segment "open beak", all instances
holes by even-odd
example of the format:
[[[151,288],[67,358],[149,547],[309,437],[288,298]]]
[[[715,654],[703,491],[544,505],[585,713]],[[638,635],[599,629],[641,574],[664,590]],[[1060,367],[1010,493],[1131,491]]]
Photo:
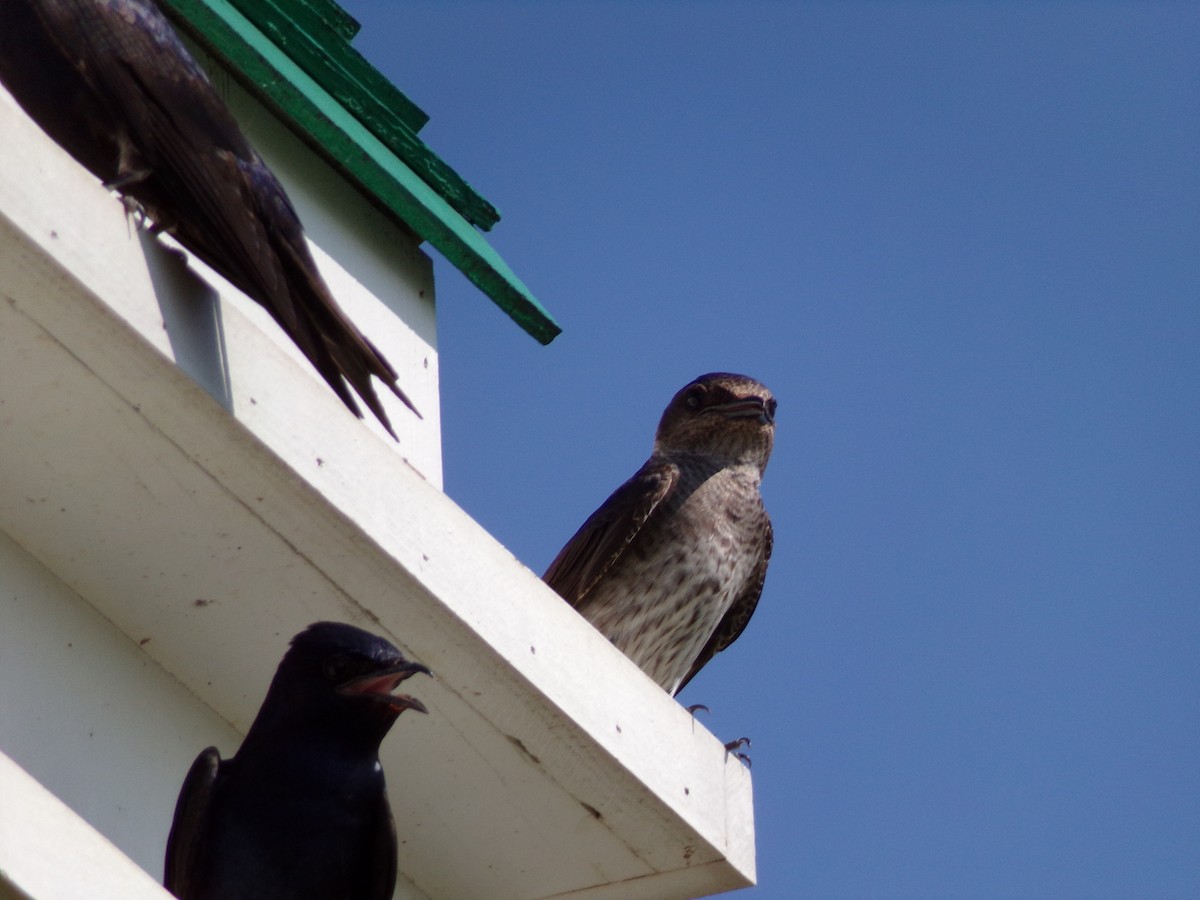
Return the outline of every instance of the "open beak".
[[[338,692],[345,695],[366,697],[389,706],[398,714],[406,709],[411,709],[424,713],[428,712],[423,703],[410,695],[393,693],[402,682],[418,672],[427,675],[432,674],[428,668],[420,664],[406,661],[400,665],[381,671],[358,677],[344,683],[337,688]]]
[[[773,417],[764,400],[760,397],[753,396],[711,407],[715,411],[728,419],[745,418],[753,418],[758,420],[759,424],[769,424],[773,421]]]

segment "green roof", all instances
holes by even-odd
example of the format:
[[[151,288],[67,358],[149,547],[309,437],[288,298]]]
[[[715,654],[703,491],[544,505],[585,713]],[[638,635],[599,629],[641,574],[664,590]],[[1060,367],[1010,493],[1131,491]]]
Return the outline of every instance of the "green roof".
[[[360,25],[331,0],[159,0],[164,9],[187,34],[228,66],[241,83],[390,215],[435,247],[523,328],[542,343],[549,343],[562,330],[476,229],[489,230],[500,214],[416,136],[429,117],[349,45]]]

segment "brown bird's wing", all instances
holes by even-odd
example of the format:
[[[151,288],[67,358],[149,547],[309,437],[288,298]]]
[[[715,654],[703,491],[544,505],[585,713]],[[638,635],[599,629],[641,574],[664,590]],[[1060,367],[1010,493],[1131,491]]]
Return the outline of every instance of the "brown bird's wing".
[[[635,475],[617,489],[585,522],[563,548],[544,574],[543,580],[577,610],[585,607],[588,594],[598,581],[612,566],[665,499],[671,494],[679,480],[679,470],[676,465],[652,457]]]
[[[78,48],[67,46],[60,37],[63,19],[74,16],[74,10],[61,4],[28,0],[0,0],[0,80],[30,117],[58,144],[103,181],[109,182],[117,177],[119,150],[111,125],[100,121],[97,101],[84,73],[78,69]]]
[[[177,897],[187,900],[198,886],[196,880],[207,844],[208,818],[213,791],[221,761],[217,747],[209,747],[200,753],[189,770],[181,789],[167,843],[164,870],[164,887]]]
[[[36,79],[17,72],[0,72],[21,105],[77,158],[130,199],[189,250],[267,310],[351,411],[362,416],[347,381],[391,433],[392,429],[370,381],[375,375],[412,409],[412,404],[397,385],[395,371],[338,307],[310,254],[301,224],[282,186],[245,138],[231,112],[165,18],[149,0],[22,0],[17,4],[37,11],[17,19],[44,58],[31,60],[38,75],[65,63],[74,71],[50,75],[47,83],[87,95],[49,98]],[[55,102],[83,118],[78,122],[54,111]],[[120,161],[102,159],[116,147]],[[0,0],[5,11],[15,0]]]
[[[710,638],[675,691],[676,696],[712,657],[726,648],[736,640],[744,630],[756,607],[764,586],[767,569],[773,546],[773,528],[764,510],[763,515],[764,532],[759,556],[753,574],[742,594],[735,599]]]

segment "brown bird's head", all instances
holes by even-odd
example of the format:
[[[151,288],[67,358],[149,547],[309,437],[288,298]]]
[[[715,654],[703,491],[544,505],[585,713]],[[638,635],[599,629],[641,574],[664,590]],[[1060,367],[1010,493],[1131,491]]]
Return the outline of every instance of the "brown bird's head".
[[[765,469],[773,444],[776,402],[770,390],[751,377],[729,373],[709,373],[694,380],[676,394],[664,412],[657,431],[654,448],[656,455],[690,453],[720,456],[729,462],[754,464],[761,470]]]

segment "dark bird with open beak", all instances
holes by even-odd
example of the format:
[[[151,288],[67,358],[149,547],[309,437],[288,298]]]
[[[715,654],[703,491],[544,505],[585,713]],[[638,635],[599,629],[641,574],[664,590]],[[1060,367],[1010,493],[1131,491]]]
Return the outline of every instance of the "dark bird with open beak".
[[[45,132],[109,187],[120,191],[129,207],[137,209],[245,294],[265,308],[343,402],[357,417],[362,415],[347,382],[391,434],[395,435],[371,379],[377,378],[409,407],[415,409],[398,385],[396,371],[338,306],[313,260],[299,218],[279,181],[246,139],[230,111],[153,0],[0,0],[0,81]]]
[[[166,850],[164,886],[181,900],[385,900],[393,895],[397,870],[397,840],[378,753],[382,740],[404,709],[427,712],[420,700],[393,692],[409,676],[430,670],[408,660],[386,640],[344,623],[318,622],[296,636],[280,664],[263,703],[237,754],[223,761],[214,746],[203,751],[190,768],[178,800]]]
[[[544,575],[544,580],[670,694],[675,695],[714,655],[729,646],[743,631],[760,597],[772,548],[772,529],[758,489],[773,446],[776,400],[766,387],[748,376],[713,372],[700,377],[679,391],[665,410],[658,428],[652,454],[640,470],[601,505],[563,548]]]

